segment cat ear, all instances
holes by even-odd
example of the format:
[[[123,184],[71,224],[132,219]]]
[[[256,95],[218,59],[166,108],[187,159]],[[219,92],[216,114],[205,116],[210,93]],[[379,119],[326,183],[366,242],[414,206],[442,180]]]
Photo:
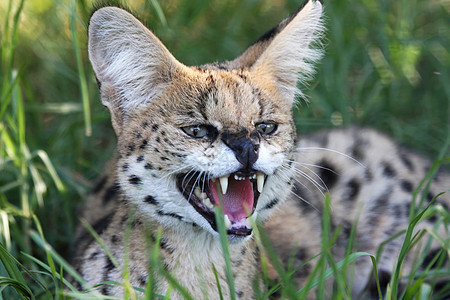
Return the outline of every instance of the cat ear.
[[[323,33],[324,29],[321,17],[322,15],[322,4],[318,1],[309,0],[299,11],[283,21],[276,27],[260,38],[261,39],[251,46],[239,57],[232,62],[233,66],[248,67],[258,75],[255,76],[269,79],[269,82],[275,82],[276,87],[283,97],[292,103],[296,94],[303,98],[303,93],[298,89],[297,85],[298,81],[305,81],[310,79],[314,72],[314,62],[318,61],[322,55],[322,51],[317,45]]]
[[[183,66],[172,55],[156,36],[131,14],[124,10],[114,7],[104,7],[94,12],[90,20],[89,27],[89,39],[88,43],[89,57],[100,87],[102,102],[111,112],[113,125],[118,135],[126,118],[135,109],[150,102],[162,94],[165,88],[170,82],[171,75]]]

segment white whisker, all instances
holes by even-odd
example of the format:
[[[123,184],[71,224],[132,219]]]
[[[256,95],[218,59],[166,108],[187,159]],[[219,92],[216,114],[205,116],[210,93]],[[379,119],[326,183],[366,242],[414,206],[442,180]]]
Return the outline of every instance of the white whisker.
[[[335,150],[327,148],[319,147],[300,147],[296,149],[297,151],[310,150],[318,150],[327,151],[341,155],[349,159],[358,164],[364,168],[366,168],[366,166],[354,158],[342,152]]]
[[[311,182],[314,187],[320,192],[323,197],[324,195],[325,194],[321,191],[324,190],[328,191],[328,190],[326,186],[324,187],[322,186],[315,180],[310,176],[304,172],[295,168],[293,168],[295,173],[306,179],[310,182]],[[295,180],[303,186],[309,190],[303,183],[296,178],[294,176],[294,180]],[[291,168],[284,165],[282,165],[282,168]]]
[[[197,184],[197,183],[201,177],[203,172],[200,172],[194,182],[194,184],[193,184],[187,200],[189,202],[193,192]]]
[[[312,164],[303,164],[299,163],[301,166],[305,168],[309,171],[316,177],[318,178],[325,188],[323,188],[327,191],[329,191],[329,190],[326,184],[319,175],[310,168],[307,166],[312,166],[314,167],[323,169],[332,172],[337,175],[337,173],[332,170],[328,168],[322,167],[318,165]],[[297,167],[294,167],[295,170],[299,170],[300,171]]]
[[[293,177],[293,180],[299,184],[311,193],[313,192],[308,188],[308,186],[306,185],[301,181],[297,178],[295,177]],[[320,188],[313,184],[316,189],[322,194],[323,197],[324,195],[324,194],[321,190]],[[285,168],[289,168],[283,165],[282,167]]]
[[[296,197],[300,200],[304,202],[310,206],[315,210],[320,213],[320,210],[313,205],[308,201],[293,191],[291,190],[290,192]]]
[[[337,175],[338,175],[338,173],[332,169],[318,165],[314,164],[312,164],[301,162],[290,160],[286,160],[289,162],[303,166],[307,167],[306,166],[310,167],[314,167],[329,171]],[[306,169],[310,170],[309,168]]]
[[[183,194],[185,190],[192,178],[195,176],[196,172],[195,170],[192,170],[188,172],[184,177],[181,185],[182,189]],[[188,180],[185,186],[184,183],[184,182],[186,178],[192,171],[192,174]]]

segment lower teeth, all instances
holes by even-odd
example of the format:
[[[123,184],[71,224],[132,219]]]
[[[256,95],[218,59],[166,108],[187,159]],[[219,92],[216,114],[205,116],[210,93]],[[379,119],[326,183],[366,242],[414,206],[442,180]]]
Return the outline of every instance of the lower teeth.
[[[231,225],[231,221],[230,221],[228,216],[226,215],[224,215],[224,224],[226,229],[230,229],[232,224]]]
[[[205,198],[204,200],[203,198],[203,203],[207,208],[212,209],[214,208],[214,206],[211,202],[209,198]]]

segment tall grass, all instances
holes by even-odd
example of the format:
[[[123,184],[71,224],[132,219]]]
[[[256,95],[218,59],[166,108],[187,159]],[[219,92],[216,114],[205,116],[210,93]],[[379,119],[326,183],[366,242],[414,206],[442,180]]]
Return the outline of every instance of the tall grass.
[[[87,59],[86,46],[86,27],[92,4],[91,0],[5,0],[0,3],[0,227],[0,293],[5,298],[65,298],[61,293],[65,285],[75,295],[81,296],[66,280],[66,273],[78,278],[66,261],[72,254],[72,239],[77,217],[75,212],[88,190],[92,180],[98,176],[115,143],[108,116],[99,101],[95,80]],[[327,18],[326,56],[318,68],[318,74],[307,89],[309,102],[303,101],[295,111],[298,132],[304,133],[326,127],[338,127],[351,124],[375,127],[389,134],[398,141],[432,158],[449,156],[448,143],[450,139],[449,21],[448,5],[445,0],[392,0],[369,1],[336,0],[325,2]],[[299,6],[299,0],[269,1],[205,0],[137,1],[128,3],[148,24],[180,61],[189,65],[233,58],[254,40]],[[328,228],[325,215],[322,254],[313,276],[304,289],[298,292],[289,282],[292,270],[284,270],[281,265],[277,266],[284,282],[267,291],[260,291],[262,299],[277,290],[286,297],[304,297],[308,289],[318,285],[321,293],[327,277],[333,275],[337,287],[336,298],[348,297],[344,274],[358,254],[351,254],[342,262],[333,262],[328,248],[335,238]],[[415,280],[403,295],[408,300],[420,290],[423,299],[427,297],[426,283],[418,284]],[[273,261],[277,260],[261,232],[261,241]],[[448,223],[448,212],[438,210],[442,221]],[[397,283],[391,282],[391,295],[395,295]],[[434,275],[429,270],[419,276],[423,278]],[[406,250],[417,236],[404,244]],[[435,261],[442,261],[443,254],[436,256]]]

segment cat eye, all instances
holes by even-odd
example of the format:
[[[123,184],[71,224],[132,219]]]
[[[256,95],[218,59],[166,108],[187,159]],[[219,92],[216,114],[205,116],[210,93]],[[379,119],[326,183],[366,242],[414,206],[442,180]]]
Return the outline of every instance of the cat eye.
[[[209,133],[209,127],[204,125],[191,125],[193,126],[188,126],[180,128],[186,133],[186,134],[194,138],[202,138],[208,135]]]
[[[257,131],[262,135],[268,135],[272,134],[276,131],[277,127],[277,124],[273,123],[260,123],[256,125],[256,127]]]

